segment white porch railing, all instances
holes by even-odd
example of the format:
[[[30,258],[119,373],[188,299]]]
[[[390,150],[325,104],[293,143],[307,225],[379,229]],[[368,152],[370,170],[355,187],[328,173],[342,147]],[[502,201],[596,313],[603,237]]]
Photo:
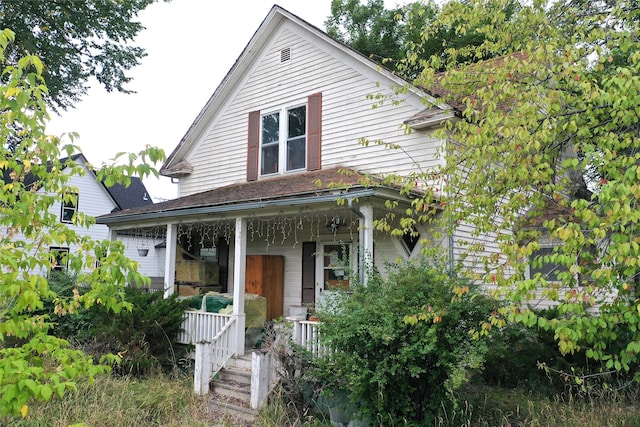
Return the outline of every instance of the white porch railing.
[[[182,344],[195,344],[199,342],[211,342],[218,333],[229,321],[233,316],[229,314],[212,313],[200,311],[186,311],[183,319],[182,330],[178,337],[178,342]]]
[[[318,328],[320,323],[315,321],[291,320],[293,323],[293,334],[292,338],[295,343],[310,352],[313,356],[318,357],[326,355],[327,351],[320,343],[319,337],[320,335]]]
[[[195,343],[194,382],[194,390],[199,395],[204,395],[209,393],[209,387],[211,379],[226,363],[234,354],[233,349],[233,339],[235,338],[232,333],[235,328],[232,328],[236,321],[236,317],[231,317],[219,332],[213,338],[211,342],[205,341]]]
[[[197,394],[202,395],[209,393],[209,383],[211,379],[225,364],[233,355],[234,341],[235,337],[233,333],[236,329],[232,327],[236,322],[235,316],[228,314],[211,313],[198,311],[186,311],[183,322],[183,331],[179,337],[179,342],[186,344],[195,344],[194,377],[194,389]]]

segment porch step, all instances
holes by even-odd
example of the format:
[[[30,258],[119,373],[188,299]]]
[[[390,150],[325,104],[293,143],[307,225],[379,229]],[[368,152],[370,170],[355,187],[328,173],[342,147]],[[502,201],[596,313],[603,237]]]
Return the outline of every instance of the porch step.
[[[212,409],[219,411],[223,413],[233,420],[237,420],[240,424],[236,425],[252,425],[257,418],[258,412],[250,407],[251,387],[251,371],[241,366],[246,366],[246,361],[240,360],[243,358],[235,358],[231,360],[222,368],[211,382],[212,388]]]
[[[215,393],[211,395],[212,399],[210,404],[213,411],[223,414],[223,419],[225,422],[229,422],[234,426],[253,426],[255,423],[259,412],[245,405],[245,402],[234,399]]]
[[[251,382],[251,375],[249,371],[236,368],[223,368],[213,380],[212,383],[214,392],[218,394],[245,401],[248,407],[250,402]]]
[[[252,356],[251,351],[241,356],[235,356],[231,358],[226,362],[225,367],[230,368],[239,368],[244,370],[251,371]]]

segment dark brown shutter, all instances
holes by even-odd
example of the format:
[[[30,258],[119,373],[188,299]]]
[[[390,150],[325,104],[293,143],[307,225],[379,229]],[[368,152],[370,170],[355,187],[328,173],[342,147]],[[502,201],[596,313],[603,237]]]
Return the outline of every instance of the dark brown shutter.
[[[321,151],[322,117],[322,93],[318,93],[308,96],[308,123],[307,136],[308,140],[307,149],[307,170],[317,170],[321,169]]]
[[[315,302],[315,265],[316,259],[315,255],[316,249],[316,242],[303,242],[302,249],[302,304],[310,304]]]
[[[252,181],[257,180],[258,176],[259,140],[260,142],[260,111],[253,111],[249,113],[248,120],[248,137],[247,160],[247,181]]]

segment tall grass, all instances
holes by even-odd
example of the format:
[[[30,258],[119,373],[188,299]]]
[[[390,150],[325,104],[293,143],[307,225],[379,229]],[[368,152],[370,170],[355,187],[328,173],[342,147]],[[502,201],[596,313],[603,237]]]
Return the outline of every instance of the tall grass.
[[[80,383],[77,392],[65,395],[63,399],[53,399],[49,402],[41,403],[34,403],[30,406],[26,419],[8,419],[0,420],[0,425],[23,427],[65,427],[79,423],[89,426],[120,427],[155,426],[177,427],[181,426],[194,427],[211,425],[211,416],[208,412],[208,406],[193,393],[191,379],[185,376],[173,378],[158,374],[144,379],[120,378],[105,376],[97,378],[95,384]]]
[[[536,394],[522,388],[508,389],[484,386],[468,390],[456,409],[440,415],[439,426],[516,427],[564,427],[569,426],[592,427],[640,426],[640,416],[639,393],[637,389],[621,392],[601,391],[585,395],[575,396],[568,394],[549,397],[542,394]]]

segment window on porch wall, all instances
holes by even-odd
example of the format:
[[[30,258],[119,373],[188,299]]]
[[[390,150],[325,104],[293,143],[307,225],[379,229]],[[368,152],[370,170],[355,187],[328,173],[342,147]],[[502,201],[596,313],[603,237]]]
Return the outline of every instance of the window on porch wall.
[[[336,244],[336,245],[324,245],[323,264],[323,281],[325,285],[325,289],[329,291],[333,290],[346,289],[349,287],[349,246]]]

